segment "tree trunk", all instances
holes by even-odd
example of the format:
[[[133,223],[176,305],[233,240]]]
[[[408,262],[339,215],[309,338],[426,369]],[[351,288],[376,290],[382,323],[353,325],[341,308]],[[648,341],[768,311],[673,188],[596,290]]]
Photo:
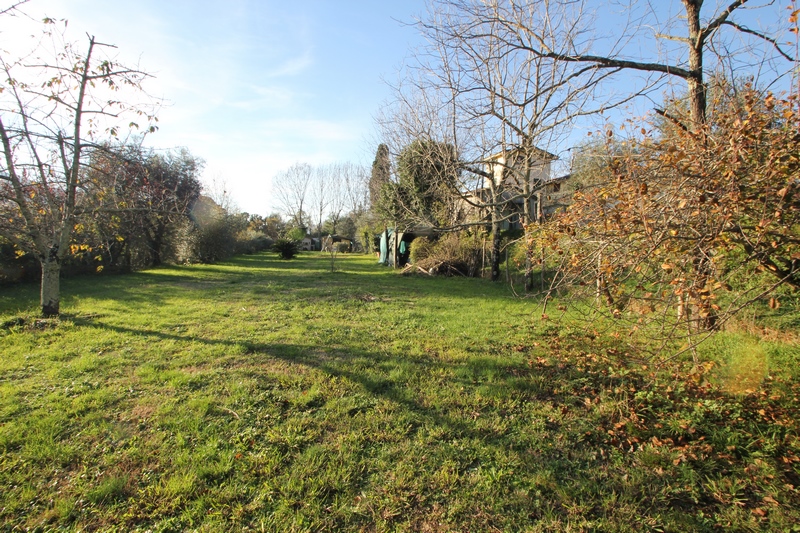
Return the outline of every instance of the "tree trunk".
[[[525,266],[525,292],[531,292],[534,286],[533,263],[534,265],[532,240],[530,232],[530,227],[533,221],[533,210],[531,205],[533,197],[531,178],[531,172],[530,155],[526,150],[523,168],[524,172],[522,176],[523,192],[523,216],[521,220],[524,230],[524,240],[526,253]]]
[[[150,244],[151,250],[151,262],[152,266],[161,266],[162,262],[162,253],[166,230],[166,224],[163,220],[158,220],[154,229]]]
[[[709,253],[705,250],[699,250],[698,257],[695,261],[695,267],[698,274],[694,286],[694,293],[697,294],[697,313],[699,320],[699,328],[705,331],[713,331],[718,329],[718,317],[716,312],[709,297],[711,292],[707,287],[710,279],[713,279],[713,265],[709,259]]]
[[[498,281],[500,278],[500,272],[499,268],[500,262],[500,246],[501,242],[500,231],[500,224],[493,212],[491,231],[491,252],[490,257],[491,281]]]
[[[531,200],[530,195],[526,195],[524,205],[524,233],[525,255],[525,292],[531,292],[534,288],[534,275],[533,271],[534,259],[533,239],[531,235],[532,217]]]
[[[40,303],[42,316],[47,317],[55,317],[59,315],[60,303],[60,260],[55,253],[51,253],[49,257],[45,258],[41,263],[42,272],[41,283]]]
[[[525,244],[526,250],[525,273],[525,292],[531,292],[534,286],[533,263],[533,247],[529,229],[530,225],[525,225]]]
[[[689,70],[690,74],[687,80],[687,85],[692,123],[692,127],[696,132],[706,123],[706,90],[703,73],[703,51],[705,40],[703,36],[700,19],[701,0],[684,0],[689,34]]]

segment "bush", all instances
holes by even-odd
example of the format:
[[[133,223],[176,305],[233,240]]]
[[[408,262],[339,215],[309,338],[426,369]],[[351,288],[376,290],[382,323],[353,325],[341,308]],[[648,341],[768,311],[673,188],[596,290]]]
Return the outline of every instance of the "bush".
[[[0,285],[22,282],[27,282],[39,280],[41,273],[40,266],[34,255],[29,253],[17,253],[18,249],[10,242],[0,237]]]
[[[195,248],[195,253],[198,261],[202,263],[212,263],[229,258],[235,253],[235,247],[236,241],[233,229],[225,219],[219,219],[199,227],[196,233]]]
[[[483,244],[479,235],[467,233],[451,233],[441,237],[438,241],[432,242],[424,238],[416,239],[411,246],[411,254],[416,257],[415,264],[431,273],[446,275],[460,275],[470,277],[480,277],[483,263]],[[416,244],[417,240],[423,240],[423,242]]]
[[[179,263],[211,263],[227,259],[235,255],[256,253],[262,251],[272,249],[273,241],[261,232],[246,229],[242,230],[235,217],[225,216],[201,221],[190,221],[176,232],[169,240],[176,243],[171,247],[175,249],[166,258]]]
[[[273,245],[273,251],[277,252],[282,259],[291,259],[299,253],[299,246],[298,242],[290,239],[283,238],[277,240]]]
[[[420,237],[413,240],[410,245],[409,256],[409,260],[413,263],[417,263],[429,257],[434,250],[435,242],[426,237]]]
[[[252,254],[271,249],[274,241],[262,233],[252,230],[240,231],[236,236],[235,252],[237,255],[242,254]]]
[[[306,237],[307,233],[306,228],[295,227],[290,229],[286,233],[286,240],[301,241]]]
[[[375,238],[383,232],[384,226],[367,218],[367,220],[361,223],[356,230],[356,245],[359,246],[364,253],[371,254],[379,251],[379,238]]]

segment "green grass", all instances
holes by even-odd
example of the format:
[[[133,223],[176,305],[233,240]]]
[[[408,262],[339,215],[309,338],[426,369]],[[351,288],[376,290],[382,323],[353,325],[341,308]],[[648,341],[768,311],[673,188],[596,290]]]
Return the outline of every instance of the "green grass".
[[[36,286],[4,288],[0,294],[0,526],[1,531],[723,531],[800,531],[799,353],[797,344],[724,334],[703,350],[702,359],[718,362],[693,370],[677,366],[658,370],[626,358],[616,338],[586,332],[564,319],[542,322],[536,301],[512,298],[506,287],[479,280],[398,276],[364,256],[339,256],[334,274],[327,256],[306,254],[287,262],[265,253],[211,266],[167,267],[124,276],[64,280],[61,320],[36,319]],[[739,372],[748,376],[748,387],[730,387]]]

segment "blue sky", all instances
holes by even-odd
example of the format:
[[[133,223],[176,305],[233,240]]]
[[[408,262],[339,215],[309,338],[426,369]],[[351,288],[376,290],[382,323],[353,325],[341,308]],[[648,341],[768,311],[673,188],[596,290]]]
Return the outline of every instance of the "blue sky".
[[[276,209],[271,197],[271,177],[297,161],[318,164],[341,161],[371,164],[375,148],[373,115],[390,93],[382,78],[393,78],[416,37],[416,32],[397,21],[408,21],[425,8],[423,0],[298,0],[293,2],[269,0],[135,0],[32,0],[23,10],[38,20],[44,15],[68,21],[69,36],[78,42],[88,33],[119,47],[119,58],[129,63],[138,63],[155,77],[147,82],[148,92],[167,101],[159,116],[159,130],[147,143],[160,148],[184,146],[207,162],[204,179],[224,182],[240,210],[264,215]]]
[[[271,194],[271,177],[298,161],[318,165],[342,160],[370,165],[377,145],[373,116],[392,93],[382,79],[394,80],[411,47],[421,44],[416,29],[402,25],[425,11],[425,0],[89,0],[31,0],[23,8],[32,18],[41,19],[44,15],[69,21],[69,37],[78,42],[88,33],[119,47],[119,58],[128,63],[136,63],[155,76],[145,85],[151,95],[165,99],[165,105],[159,114],[159,131],[148,138],[148,144],[160,148],[185,147],[206,161],[204,181],[224,183],[240,210],[263,215],[279,209]],[[742,11],[738,20],[758,29],[784,15],[790,0],[778,0],[770,9]],[[605,8],[598,2],[598,28],[613,37],[615,24],[634,14],[620,10],[620,2],[610,0]],[[654,0],[639,7],[655,6],[665,20],[681,8],[678,1]],[[7,40],[21,28],[5,26],[0,36]],[[648,57],[647,41],[630,43]],[[587,127],[576,129],[575,139],[585,138]],[[653,101],[643,101],[645,110],[653,107]],[[768,0],[754,0],[753,5],[769,4]]]

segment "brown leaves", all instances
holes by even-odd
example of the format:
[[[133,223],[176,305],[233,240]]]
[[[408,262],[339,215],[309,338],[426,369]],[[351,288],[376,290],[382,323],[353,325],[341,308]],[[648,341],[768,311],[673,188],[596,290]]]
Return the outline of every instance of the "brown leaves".
[[[749,87],[722,87],[706,134],[700,137],[678,129],[657,126],[653,135],[625,145],[613,139],[600,143],[592,161],[604,160],[604,164],[592,166],[597,187],[583,189],[562,219],[561,229],[549,228],[541,230],[554,235],[565,257],[559,260],[559,282],[578,298],[591,299],[604,317],[630,321],[631,342],[653,340],[655,335],[699,333],[725,319],[732,307],[716,302],[718,289],[732,290],[745,279],[768,292],[776,278],[800,287],[800,277],[791,265],[800,254],[800,244],[791,233],[800,223],[800,204],[795,193],[795,181],[800,169],[800,110],[790,102],[771,94],[763,95]],[[647,300],[653,310],[645,314],[633,303]],[[778,309],[777,298],[769,304]],[[755,273],[757,267],[768,274]]]

